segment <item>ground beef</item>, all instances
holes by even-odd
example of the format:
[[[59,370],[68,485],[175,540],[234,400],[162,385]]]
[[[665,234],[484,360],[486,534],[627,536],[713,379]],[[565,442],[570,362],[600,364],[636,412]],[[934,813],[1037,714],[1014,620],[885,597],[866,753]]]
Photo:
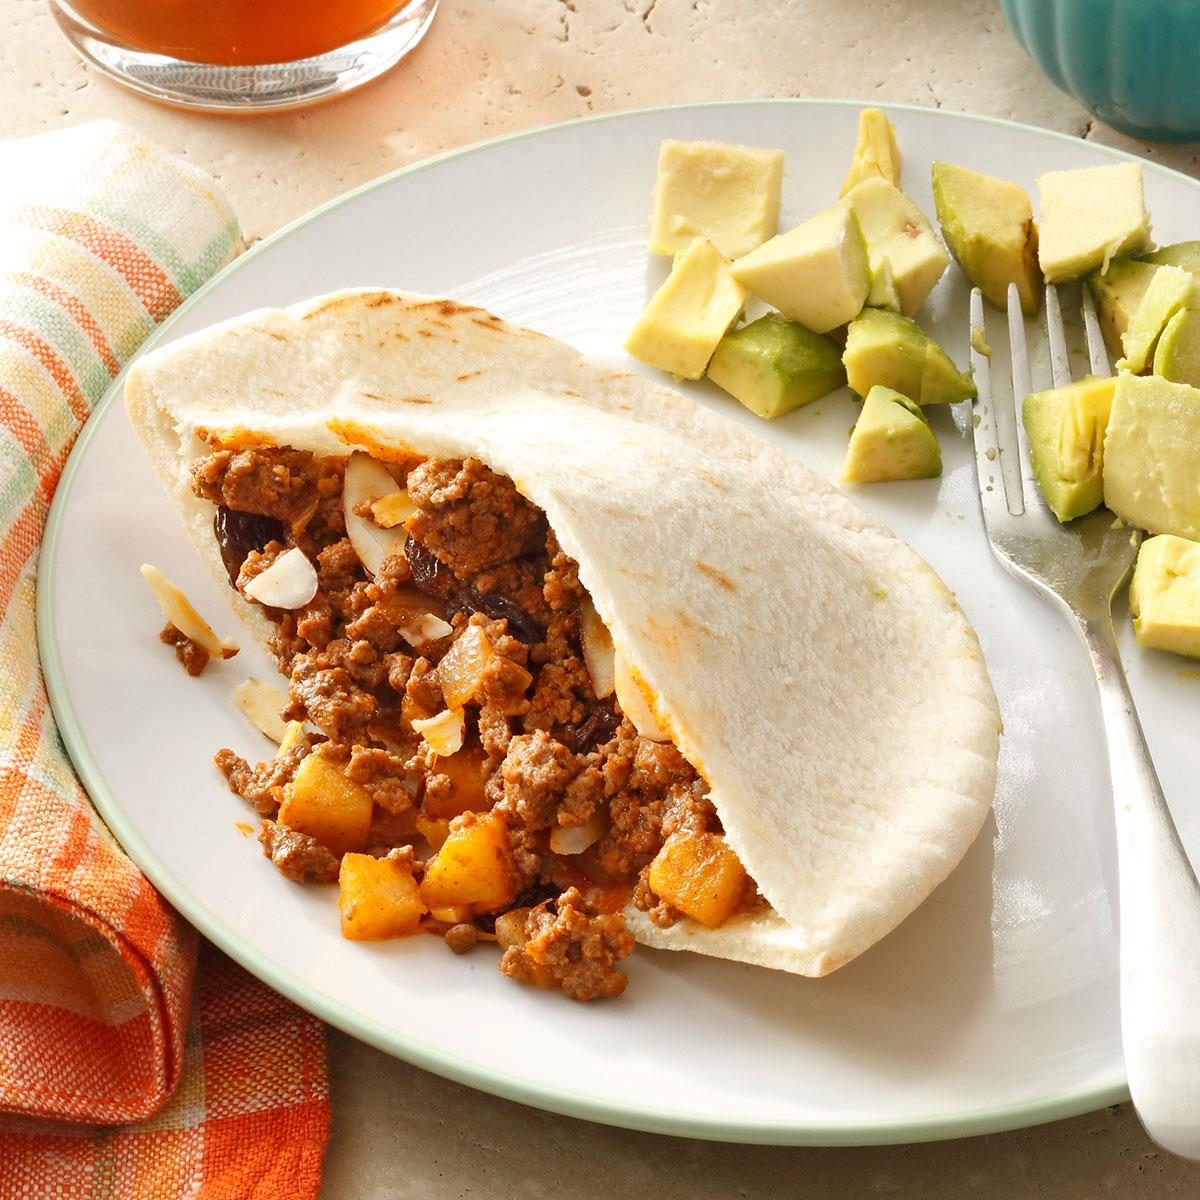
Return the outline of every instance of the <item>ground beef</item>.
[[[641,738],[612,698],[597,699],[580,644],[580,610],[586,599],[575,562],[563,552],[540,511],[476,459],[431,461],[413,467],[406,483],[417,506],[403,553],[387,558],[373,579],[364,570],[341,522],[342,460],[322,460],[290,450],[250,450],[214,453],[194,470],[196,492],[218,502],[231,522],[260,522],[238,546],[234,575],[240,589],[290,546],[299,546],[317,566],[318,590],[310,604],[297,611],[263,610],[276,625],[271,645],[289,682],[288,719],[312,721],[329,739],[316,749],[372,795],[369,853],[412,855],[418,820],[451,809],[465,759],[446,767],[405,721],[434,715],[446,707],[437,665],[465,628],[480,627],[493,651],[465,708],[467,748],[478,757],[486,802],[503,813],[518,896],[511,909],[519,936],[504,938],[503,972],[585,999],[620,994],[627,980],[614,966],[633,949],[620,915],[598,916],[577,890],[562,887],[590,877],[600,886],[627,884],[653,921],[670,925],[680,916],[649,889],[645,868],[673,830],[720,830],[703,782],[675,747]],[[308,744],[254,768],[229,750],[216,757],[231,787],[267,818],[261,838],[265,851],[290,879],[335,879],[338,859],[314,840],[272,821]],[[582,825],[603,815],[606,833],[584,856],[564,862],[548,850],[553,827]],[[453,632],[415,650],[399,629],[418,611],[445,616]],[[443,936],[457,954],[469,949],[499,913],[451,926]]]
[[[723,832],[716,810],[708,796],[707,784],[695,775],[688,784],[677,780],[670,784],[661,828],[664,839],[679,831],[694,833]]]
[[[420,787],[422,773],[416,764],[387,750],[356,746],[351,751],[346,774],[351,781],[360,785],[370,794],[373,802],[390,813],[397,815],[407,812],[414,804]]]
[[[530,830],[548,829],[556,823],[557,811],[569,785],[580,769],[580,763],[573,753],[542,730],[512,738],[500,771],[503,786],[501,806],[514,820]]]
[[[357,685],[351,672],[345,665],[340,665],[344,655],[315,652],[297,656],[293,663],[289,686],[289,704],[281,713],[286,720],[310,720],[334,743],[361,743],[368,737],[367,726],[379,715],[379,705],[375,696]]]
[[[284,798],[284,788],[291,782],[300,763],[310,748],[302,741],[290,749],[254,766],[229,749],[221,749],[214,758],[214,762],[225,777],[231,790],[252,805],[260,816],[273,818]]]
[[[314,551],[345,531],[341,508],[341,494],[345,460],[287,448],[271,447],[217,452],[197,462],[192,471],[193,490],[198,496],[238,511],[277,519],[286,526],[293,543],[309,543]]]
[[[678,909],[663,900],[654,892],[649,883],[648,877],[649,867],[642,869],[635,886],[632,899],[635,906],[646,913],[651,922],[661,928],[669,928],[683,918],[684,914]]]
[[[458,578],[466,580],[491,567],[523,555],[543,538],[544,520],[541,511],[522,497],[510,479],[492,472],[477,459],[468,458],[464,461],[431,459],[414,468],[408,475],[407,488],[419,511],[408,521],[409,534],[436,555]]]
[[[578,615],[576,609],[567,614],[556,616],[547,626],[545,639],[530,650],[530,659],[535,668],[534,685],[529,708],[523,719],[524,729],[562,730],[580,725],[587,717],[596,700],[589,671],[578,648]]]
[[[168,622],[158,635],[160,641],[173,647],[178,661],[182,664],[189,675],[195,677],[202,673],[210,659],[209,653],[180,630],[173,623]]]
[[[478,574],[471,579],[468,593],[460,594],[461,600],[472,608],[497,617],[504,616],[503,606],[496,603],[501,599],[512,605],[529,619],[526,623],[537,630],[544,628],[553,614],[544,599],[544,584],[548,563],[543,556],[506,562]]]
[[[550,565],[543,578],[542,591],[544,601],[551,614],[576,611],[586,596],[578,577],[578,564],[560,549],[552,531],[547,534],[546,546]]]
[[[336,881],[339,871],[339,860],[331,851],[311,837],[270,820],[264,820],[260,829],[259,840],[264,852],[285,877],[292,881],[328,883]]]
[[[635,939],[626,931],[621,914],[597,915],[585,902],[577,889],[572,888],[563,893],[556,903],[547,901],[530,910],[525,923],[526,942],[506,948],[500,964],[501,972],[513,979],[559,988],[570,998],[581,1001],[619,996],[625,989],[628,978],[614,966],[632,952]]]
[[[610,827],[598,845],[599,860],[604,869],[617,878],[628,879],[638,873],[658,851],[663,841],[663,822],[668,810],[668,795],[679,789],[687,793],[698,779],[693,768],[672,744],[654,742],[639,736],[628,722],[624,722],[613,740],[602,748],[600,768],[609,800]]]

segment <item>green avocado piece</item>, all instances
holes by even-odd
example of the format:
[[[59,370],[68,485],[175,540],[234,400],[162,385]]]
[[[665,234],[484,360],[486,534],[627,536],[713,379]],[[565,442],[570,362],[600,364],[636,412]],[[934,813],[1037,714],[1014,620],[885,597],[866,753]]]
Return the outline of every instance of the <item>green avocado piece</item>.
[[[891,265],[890,259],[883,256],[871,276],[870,290],[866,302],[866,306],[887,308],[897,312],[901,311],[901,303]]]
[[[942,471],[940,450],[936,437],[919,405],[899,392],[884,386],[875,386],[869,391],[853,431],[839,478],[841,482],[858,483],[923,479],[939,476]]]
[[[877,384],[891,388],[921,404],[952,403],[975,396],[976,391],[969,374],[959,372],[947,354],[910,318],[883,308],[866,308],[849,325],[843,359],[850,387],[863,397]]]
[[[1200,387],[1200,292],[1200,286],[1194,285],[1192,296],[1187,305],[1170,319],[1160,335],[1155,350],[1152,373],[1168,380]]]
[[[1087,280],[1096,308],[1105,342],[1110,355],[1116,359],[1124,353],[1122,338],[1157,270],[1158,266],[1132,259],[1119,259],[1111,262],[1105,272],[1097,270]]]
[[[1008,284],[1016,283],[1025,316],[1035,316],[1040,306],[1042,278],[1037,259],[1037,232],[1028,195],[1019,185],[945,162],[932,163],[932,184],[937,216],[948,247],[968,277],[996,307],[1006,310]]]
[[[1164,265],[1157,268],[1122,337],[1124,357],[1117,361],[1117,369],[1141,373],[1150,361],[1155,344],[1168,321],[1186,305],[1193,290],[1194,278],[1190,273],[1176,266]]]
[[[1103,498],[1103,465],[1104,441],[1116,379],[1090,377],[1068,385],[1031,394],[1025,398],[1022,408],[1023,423],[1027,434],[1033,471],[1045,501],[1061,523],[1086,514],[1100,505]]]
[[[1139,257],[1139,261],[1152,264],[1177,266],[1194,273],[1200,273],[1200,241],[1186,241],[1168,245],[1148,254]]]
[[[708,366],[707,377],[761,417],[773,418],[806,404],[845,384],[845,373],[837,349],[829,339],[772,312],[727,335],[721,340]]]
[[[1200,489],[1197,485],[1197,448],[1200,444],[1200,389],[1154,376],[1119,375],[1116,382],[1103,453],[1104,502],[1122,521],[1152,533],[1170,533],[1193,540],[1200,539]]]

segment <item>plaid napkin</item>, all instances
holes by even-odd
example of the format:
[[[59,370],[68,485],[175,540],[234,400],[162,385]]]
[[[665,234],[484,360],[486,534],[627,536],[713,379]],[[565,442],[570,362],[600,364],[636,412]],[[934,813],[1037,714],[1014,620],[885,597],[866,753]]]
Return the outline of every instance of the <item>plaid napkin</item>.
[[[0,145],[0,735],[0,1197],[61,1198],[288,1197],[315,1197],[329,1117],[322,1027],[207,946],[197,955],[197,939],[110,838],[74,775],[49,711],[36,654],[34,606],[38,544],[55,486],[75,436],[118,369],[160,320],[237,252],[241,240],[235,217],[211,180],[113,123],[97,123]]]

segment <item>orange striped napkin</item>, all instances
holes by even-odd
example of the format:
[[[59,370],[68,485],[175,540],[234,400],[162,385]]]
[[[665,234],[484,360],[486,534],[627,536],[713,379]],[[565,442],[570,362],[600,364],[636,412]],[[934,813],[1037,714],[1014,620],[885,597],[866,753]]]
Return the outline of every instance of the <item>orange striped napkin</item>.
[[[98,123],[0,145],[0,698],[0,1197],[163,1200],[186,1196],[303,1200],[316,1195],[329,1116],[322,1027],[206,945],[196,971],[197,939],[107,834],[74,775],[48,709],[35,649],[34,606],[38,543],[57,480],[77,432],[121,365],[164,316],[239,250],[236,217],[210,179],[113,123]]]

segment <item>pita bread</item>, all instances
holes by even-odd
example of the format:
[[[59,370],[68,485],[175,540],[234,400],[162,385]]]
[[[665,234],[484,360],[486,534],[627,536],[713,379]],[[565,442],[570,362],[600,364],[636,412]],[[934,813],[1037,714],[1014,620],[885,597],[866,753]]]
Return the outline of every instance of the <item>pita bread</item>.
[[[818,977],[848,962],[901,922],[957,864],[981,827],[993,798],[1000,721],[977,638],[945,585],[911,548],[803,465],[740,426],[641,376],[599,368],[563,344],[452,301],[364,289],[336,293],[284,310],[259,311],[184,338],[140,359],[125,382],[128,414],[205,560],[225,580],[211,527],[212,507],[190,491],[188,469],[212,444],[279,444],[326,454],[477,456],[543,509],[620,651],[642,677],[659,718],[709,785],[728,840],[774,910],[738,917],[713,931],[686,920],[664,931],[631,909],[630,926],[647,945],[703,952]],[[262,614],[229,593],[260,638],[271,630]]]

